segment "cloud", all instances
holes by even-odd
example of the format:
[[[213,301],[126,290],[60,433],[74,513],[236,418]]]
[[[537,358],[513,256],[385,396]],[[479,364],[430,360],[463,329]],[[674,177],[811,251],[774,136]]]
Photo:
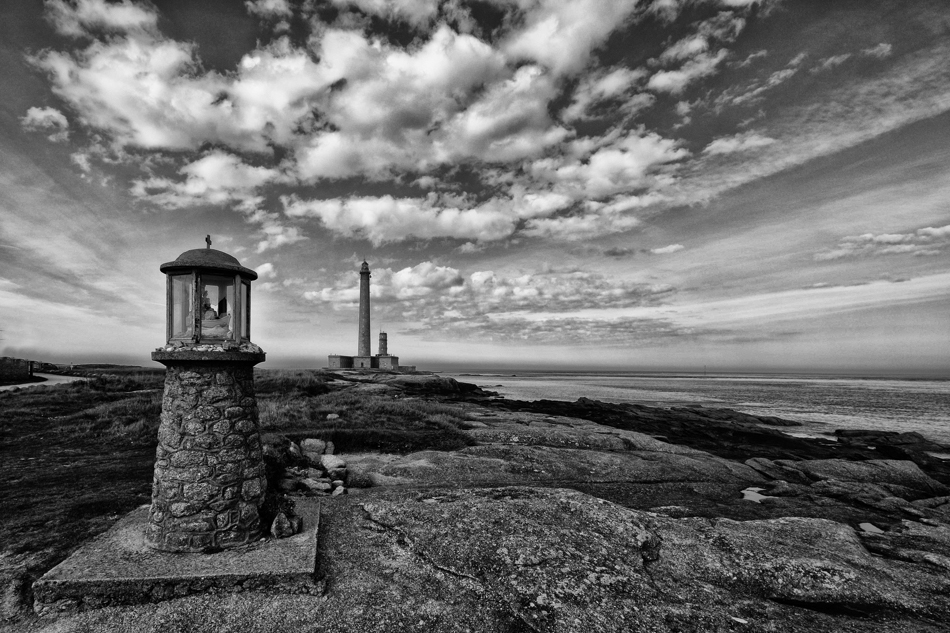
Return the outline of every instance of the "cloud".
[[[424,262],[415,266],[396,271],[386,268],[373,269],[371,292],[377,314],[388,321],[411,323],[422,329],[412,333],[431,337],[479,338],[504,331],[504,323],[521,323],[526,332],[542,326],[532,324],[536,313],[553,313],[555,319],[563,321],[561,335],[566,339],[582,330],[569,324],[575,320],[570,313],[591,305],[613,308],[657,305],[675,291],[671,286],[659,284],[643,284],[583,271],[553,271],[531,274],[503,275],[490,270],[477,271],[464,276],[455,268]],[[334,286],[307,292],[303,296],[310,301],[330,304],[335,310],[352,310],[358,305],[359,291],[351,273],[340,276]],[[592,321],[583,327],[598,327]]]
[[[851,52],[839,55],[833,56],[820,60],[820,64],[809,71],[814,74],[815,73],[831,70],[844,63],[852,57]]]
[[[950,224],[939,228],[929,227],[919,229],[913,233],[897,234],[880,234],[876,235],[871,233],[843,238],[835,248],[815,254],[815,261],[826,261],[854,257],[908,254],[916,256],[930,256],[939,255],[950,246]]]
[[[106,0],[76,0],[70,4],[64,0],[47,0],[45,4],[47,19],[59,34],[75,37],[89,36],[96,29],[112,32],[128,33],[133,32],[153,32],[157,29],[158,15],[151,7],[136,4],[130,0],[122,0],[118,2],[106,2]]]
[[[384,19],[404,21],[417,27],[425,26],[435,18],[439,10],[439,1],[432,0],[331,0],[333,4],[339,7],[355,7],[366,14],[375,15]]]
[[[32,107],[27,110],[26,115],[20,118],[21,126],[28,131],[51,132],[47,139],[54,142],[63,142],[69,139],[69,124],[64,114],[55,108],[49,107],[44,108]]]
[[[413,237],[423,239],[446,237],[484,241],[496,240],[512,234],[515,229],[515,220],[511,214],[490,204],[468,209],[440,206],[438,197],[418,198],[395,198],[389,195],[378,197],[362,197],[304,200],[294,196],[282,197],[285,215],[295,218],[317,218],[329,230],[339,235],[352,238],[365,238],[378,245],[388,242],[401,241]]]
[[[525,26],[512,32],[503,38],[500,45],[505,54],[514,61],[527,60],[550,70],[555,76],[570,75],[578,72],[587,66],[593,51],[605,43],[609,35],[626,21],[637,7],[637,3],[626,0],[540,0],[518,3],[527,8],[522,19]]]
[[[426,261],[414,266],[395,271],[389,268],[372,268],[371,297],[375,300],[386,302],[413,302],[426,297],[437,297],[437,293],[449,293],[466,283],[457,269],[439,265]],[[339,277],[335,286],[316,291],[308,291],[303,294],[305,298],[312,301],[331,303],[336,310],[354,308],[359,303],[359,288],[350,272]]]
[[[747,151],[758,148],[767,146],[775,143],[775,139],[764,136],[754,132],[746,132],[727,137],[718,138],[709,143],[702,153],[713,155],[721,155]]]
[[[892,53],[892,45],[888,43],[882,42],[876,46],[862,50],[861,53],[866,56],[875,57],[879,59],[883,59],[889,57]]]
[[[309,239],[307,236],[303,235],[299,227],[285,225],[278,213],[266,212],[258,209],[249,213],[246,218],[249,224],[259,224],[259,234],[263,236],[256,246],[256,252],[261,253],[282,246],[292,244]]]
[[[675,253],[686,248],[680,244],[672,244],[665,247],[652,249],[649,251],[653,254],[659,255]]]
[[[254,269],[258,274],[260,279],[273,279],[277,277],[276,269],[272,263],[268,262],[260,265]]]
[[[604,70],[585,76],[575,88],[572,101],[561,113],[562,119],[566,121],[582,120],[591,118],[590,111],[603,102],[624,99],[620,110],[630,114],[652,105],[654,99],[652,95],[642,93],[628,99],[624,96],[647,74],[645,70],[620,67],[610,70]],[[615,114],[615,108],[611,108],[611,114]]]
[[[241,210],[250,211],[261,201],[255,194],[261,186],[284,179],[278,169],[248,165],[237,156],[215,149],[197,160],[182,167],[178,172],[186,178],[182,182],[156,177],[135,181],[132,188],[133,195],[163,207],[173,209],[207,204],[222,205],[236,202]]]
[[[717,70],[719,65],[726,57],[729,52],[725,49],[720,49],[714,54],[701,54],[694,57],[677,70],[659,71],[650,78],[647,83],[647,88],[660,92],[666,92],[679,95],[691,83],[700,78],[714,74]]]
[[[672,140],[663,138],[657,134],[634,130],[621,137],[609,139],[607,143],[585,156],[590,147],[582,148],[581,155],[575,158],[551,158],[536,161],[530,165],[531,174],[538,179],[558,184],[563,190],[573,192],[577,198],[602,198],[619,193],[632,191],[649,186],[655,182],[653,175],[659,166],[684,158],[689,153]]]
[[[245,5],[247,10],[250,14],[259,16],[266,19],[273,19],[288,18],[293,15],[293,10],[288,0],[246,0]]]

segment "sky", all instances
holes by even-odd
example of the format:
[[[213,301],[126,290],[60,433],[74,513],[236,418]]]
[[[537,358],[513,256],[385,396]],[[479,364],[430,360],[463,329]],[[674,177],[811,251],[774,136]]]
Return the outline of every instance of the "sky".
[[[55,362],[151,364],[148,353],[165,343],[165,278],[158,268],[184,251],[205,246],[204,237],[260,274],[252,286],[252,340],[268,352],[265,367],[321,367],[329,354],[356,354],[360,261],[372,268],[373,351],[380,328],[388,333],[389,351],[421,369],[523,368],[569,370],[802,372],[950,376],[950,6],[944,0],[202,0],[3,0],[0,14],[0,355]]]

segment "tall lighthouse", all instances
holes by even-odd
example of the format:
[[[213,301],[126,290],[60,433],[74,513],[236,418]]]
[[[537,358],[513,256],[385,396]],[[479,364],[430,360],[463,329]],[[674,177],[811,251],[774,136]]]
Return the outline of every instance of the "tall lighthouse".
[[[358,356],[363,356],[367,357],[371,356],[371,351],[370,302],[370,278],[371,276],[368,264],[364,259],[360,271],[360,287]]]

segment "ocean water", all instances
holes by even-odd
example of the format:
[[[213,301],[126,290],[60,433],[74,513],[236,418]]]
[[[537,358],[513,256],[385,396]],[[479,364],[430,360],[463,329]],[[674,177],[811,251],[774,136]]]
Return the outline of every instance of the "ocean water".
[[[693,374],[553,373],[452,373],[459,380],[475,384],[511,399],[529,400],[544,399],[573,401],[580,397],[616,403],[636,403],[664,407],[697,404],[707,407],[731,408],[749,414],[775,416],[800,422],[803,426],[784,430],[796,435],[829,437],[838,428],[914,431],[950,447],[950,380],[915,380],[796,376],[711,374],[707,376]]]

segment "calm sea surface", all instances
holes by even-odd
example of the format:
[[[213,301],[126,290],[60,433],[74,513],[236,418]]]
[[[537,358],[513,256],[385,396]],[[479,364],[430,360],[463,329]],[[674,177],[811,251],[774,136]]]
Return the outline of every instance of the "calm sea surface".
[[[658,374],[580,373],[507,373],[473,373],[451,374],[459,380],[476,384],[511,399],[531,400],[544,399],[573,401],[580,397],[616,403],[637,403],[655,406],[679,406],[687,404],[728,408],[756,415],[771,415],[802,422],[802,427],[789,429],[793,434],[828,435],[838,428],[853,428],[901,431],[916,431],[940,443],[950,445],[950,380],[930,380],[871,379],[797,376]]]

